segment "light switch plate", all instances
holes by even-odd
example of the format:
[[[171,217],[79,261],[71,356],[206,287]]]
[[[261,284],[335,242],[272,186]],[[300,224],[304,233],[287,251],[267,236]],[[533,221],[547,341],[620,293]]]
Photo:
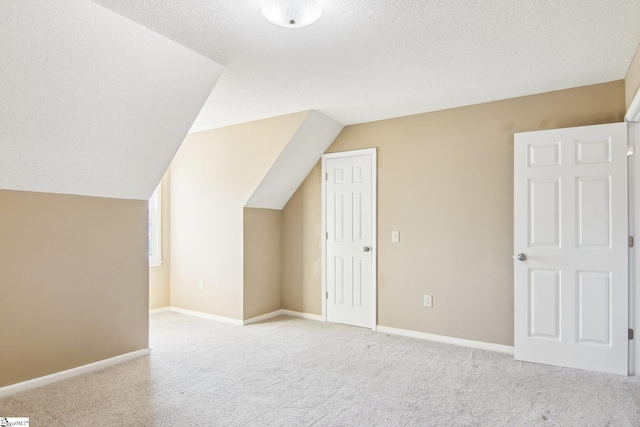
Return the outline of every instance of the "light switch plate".
[[[400,240],[400,232],[398,231],[392,231],[392,242],[395,243],[399,242]]]
[[[427,307],[431,308],[432,306],[432,296],[430,295],[424,295],[424,306]]]

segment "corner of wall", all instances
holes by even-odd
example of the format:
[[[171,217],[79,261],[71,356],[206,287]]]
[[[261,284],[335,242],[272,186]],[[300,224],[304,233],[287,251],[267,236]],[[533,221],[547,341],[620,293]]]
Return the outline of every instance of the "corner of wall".
[[[4,351],[0,351],[0,387],[25,381],[147,348],[148,344],[149,286],[147,247],[147,207],[145,201],[0,190],[0,269],[2,273],[0,292],[3,306],[11,311],[0,323],[0,335]]]
[[[621,81],[607,83],[350,126],[345,129],[327,151],[332,152],[378,147],[378,323],[394,328],[510,346],[513,342],[513,264],[511,258],[513,247],[513,133],[517,132],[618,122],[624,114],[624,86]],[[288,263],[283,269],[283,309],[318,314],[321,308],[320,251],[322,237],[320,231],[321,173],[317,165],[284,208],[283,236],[284,240],[283,259]],[[420,301],[423,294],[434,295],[433,309],[425,310]],[[401,243],[391,243],[391,230],[400,230],[403,236]],[[473,263],[461,269],[459,259],[475,259]]]
[[[318,161],[303,182],[290,199],[283,209],[282,266],[282,308],[296,312],[320,315],[322,310],[321,281],[321,199],[319,191],[321,184],[321,161]]]
[[[264,264],[257,249],[268,246],[263,234],[273,230],[261,228],[260,224],[273,222],[272,216],[249,211],[245,220],[245,205],[310,113],[306,111],[188,135],[171,165],[171,243],[170,296],[171,306],[239,320],[252,317],[251,311],[260,311],[254,300],[248,301],[245,308],[245,276],[249,274],[249,289],[258,288],[258,292],[270,292],[273,287],[270,283],[262,290],[253,270],[246,268],[244,258],[249,255],[252,264]],[[245,239],[254,234],[259,235],[257,243],[245,248]],[[262,300],[268,307],[279,305],[279,290],[275,289],[277,303],[267,302],[269,298]],[[279,254],[279,250],[269,250],[268,255]],[[273,274],[279,275],[279,261]],[[197,285],[202,280],[204,285],[200,291]]]
[[[629,108],[636,94],[640,89],[640,44],[637,49],[630,65],[628,71],[624,80],[625,84],[625,93],[626,109]]]
[[[243,319],[246,320],[282,309],[281,296],[281,263],[282,219],[283,215],[281,210],[255,208],[244,208],[244,243],[243,247],[244,253],[243,267],[244,271],[243,302]]]

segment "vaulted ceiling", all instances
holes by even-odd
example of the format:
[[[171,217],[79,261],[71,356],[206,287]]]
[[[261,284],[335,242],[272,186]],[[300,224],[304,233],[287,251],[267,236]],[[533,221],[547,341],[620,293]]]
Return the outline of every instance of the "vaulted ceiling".
[[[317,0],[324,10],[320,20],[311,26],[295,30],[281,28],[266,21],[261,14],[262,0],[0,0],[0,189],[63,193],[147,200],[187,133],[314,109],[308,129],[317,129],[316,123],[327,123],[326,135],[346,125],[615,80],[624,78],[640,39],[640,0],[476,0]],[[274,187],[282,185],[277,167],[251,202],[261,204]],[[292,146],[283,159],[298,151]]]
[[[222,72],[222,66],[130,20],[87,0],[30,0],[26,1],[0,0],[0,183],[0,189],[71,194],[144,200],[149,198]]]
[[[295,30],[280,28],[266,21],[261,14],[262,0],[93,0],[225,66],[224,72],[192,128],[197,131],[305,110],[314,109],[344,124],[352,124],[616,80],[624,77],[640,40],[640,0],[477,0],[317,0],[324,8],[320,20],[311,26]]]

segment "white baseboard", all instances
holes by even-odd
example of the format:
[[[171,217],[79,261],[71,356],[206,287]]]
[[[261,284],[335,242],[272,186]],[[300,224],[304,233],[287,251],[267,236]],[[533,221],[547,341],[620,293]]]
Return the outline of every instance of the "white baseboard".
[[[286,316],[302,318],[311,320],[322,321],[322,317],[319,315],[312,314],[283,309],[282,309],[269,313],[249,319],[244,321],[244,325],[248,325],[254,323],[260,322],[280,315],[286,315]]]
[[[168,311],[207,319],[240,326],[253,324],[281,315],[285,315],[319,321],[322,321],[322,316],[318,315],[282,309],[281,309],[245,320],[241,320],[190,310],[174,307],[165,308],[154,310],[149,314],[153,314]]]
[[[241,326],[243,325],[243,321],[239,319],[230,318],[201,312],[190,310],[174,307],[170,307],[170,311],[178,313],[207,319],[230,324]]]
[[[167,312],[170,311],[170,307],[162,307],[164,308],[152,309],[154,310],[149,310],[149,314],[155,314],[163,312]]]
[[[429,340],[443,343],[463,346],[473,348],[510,354],[514,353],[514,347],[498,344],[464,339],[427,333],[378,325],[376,329],[379,332],[408,337]],[[231,324],[240,326],[253,324],[281,315],[302,318],[317,321],[323,321],[322,316],[314,314],[306,313],[283,309],[278,310],[248,319],[242,320],[230,318],[184,309],[173,307],[161,308],[153,311],[154,313],[169,311]]]
[[[312,320],[319,321],[323,321],[322,317],[323,316],[314,314],[298,312],[297,311],[287,310],[283,309],[281,314],[286,315],[293,317],[297,317]]]
[[[247,319],[243,321],[243,325],[249,325],[255,323],[261,322],[269,319],[283,314],[281,309],[275,311],[258,316],[248,319]]]
[[[503,345],[478,341],[464,339],[421,332],[384,326],[378,325],[376,330],[379,332],[415,338],[424,339],[432,341],[468,347],[504,353],[510,354],[514,354],[514,350],[512,346]]]
[[[150,354],[150,348],[140,350],[124,354],[107,359],[85,365],[37,378],[3,387],[0,388],[0,398],[46,385],[87,373],[105,368]]]

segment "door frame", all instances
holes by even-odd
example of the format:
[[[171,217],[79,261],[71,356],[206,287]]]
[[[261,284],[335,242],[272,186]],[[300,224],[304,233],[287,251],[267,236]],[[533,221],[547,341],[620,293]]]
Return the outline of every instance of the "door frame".
[[[634,154],[629,157],[628,167],[629,179],[628,187],[629,191],[629,235],[635,238],[638,243],[640,236],[638,232],[640,228],[640,197],[636,194],[640,189],[640,89],[635,95],[625,115],[625,120],[628,124],[628,143],[634,150]],[[635,336],[629,344],[629,375],[640,376],[640,253],[637,249],[637,243],[630,249],[629,258],[629,328],[634,330]]]
[[[629,221],[628,225],[629,235],[634,237],[636,241],[640,237],[638,234],[638,226],[640,223],[640,210],[638,205],[640,198],[635,194],[640,188],[640,157],[637,151],[640,147],[640,124],[632,122],[628,122],[628,145],[633,147],[634,154],[628,157],[628,209]],[[636,249],[637,243],[634,243],[634,247],[629,247],[629,277],[628,306],[629,322],[627,326],[637,334],[640,329],[640,319],[638,315],[638,308],[640,308],[640,272],[638,272],[638,266],[640,266],[640,255]],[[629,351],[628,356],[629,362],[628,371],[629,375],[640,375],[640,359],[638,356],[640,353],[640,337],[636,336],[633,340],[629,341]]]
[[[322,320],[327,322],[327,282],[326,271],[327,267],[326,258],[327,249],[326,202],[326,181],[327,173],[326,164],[328,159],[343,158],[369,154],[371,157],[371,179],[372,183],[371,206],[371,234],[372,238],[371,247],[371,269],[373,305],[371,324],[371,329],[375,331],[377,328],[377,148],[369,148],[356,150],[323,154],[322,159],[321,192],[321,244],[321,274],[322,292],[321,296],[322,306]]]

